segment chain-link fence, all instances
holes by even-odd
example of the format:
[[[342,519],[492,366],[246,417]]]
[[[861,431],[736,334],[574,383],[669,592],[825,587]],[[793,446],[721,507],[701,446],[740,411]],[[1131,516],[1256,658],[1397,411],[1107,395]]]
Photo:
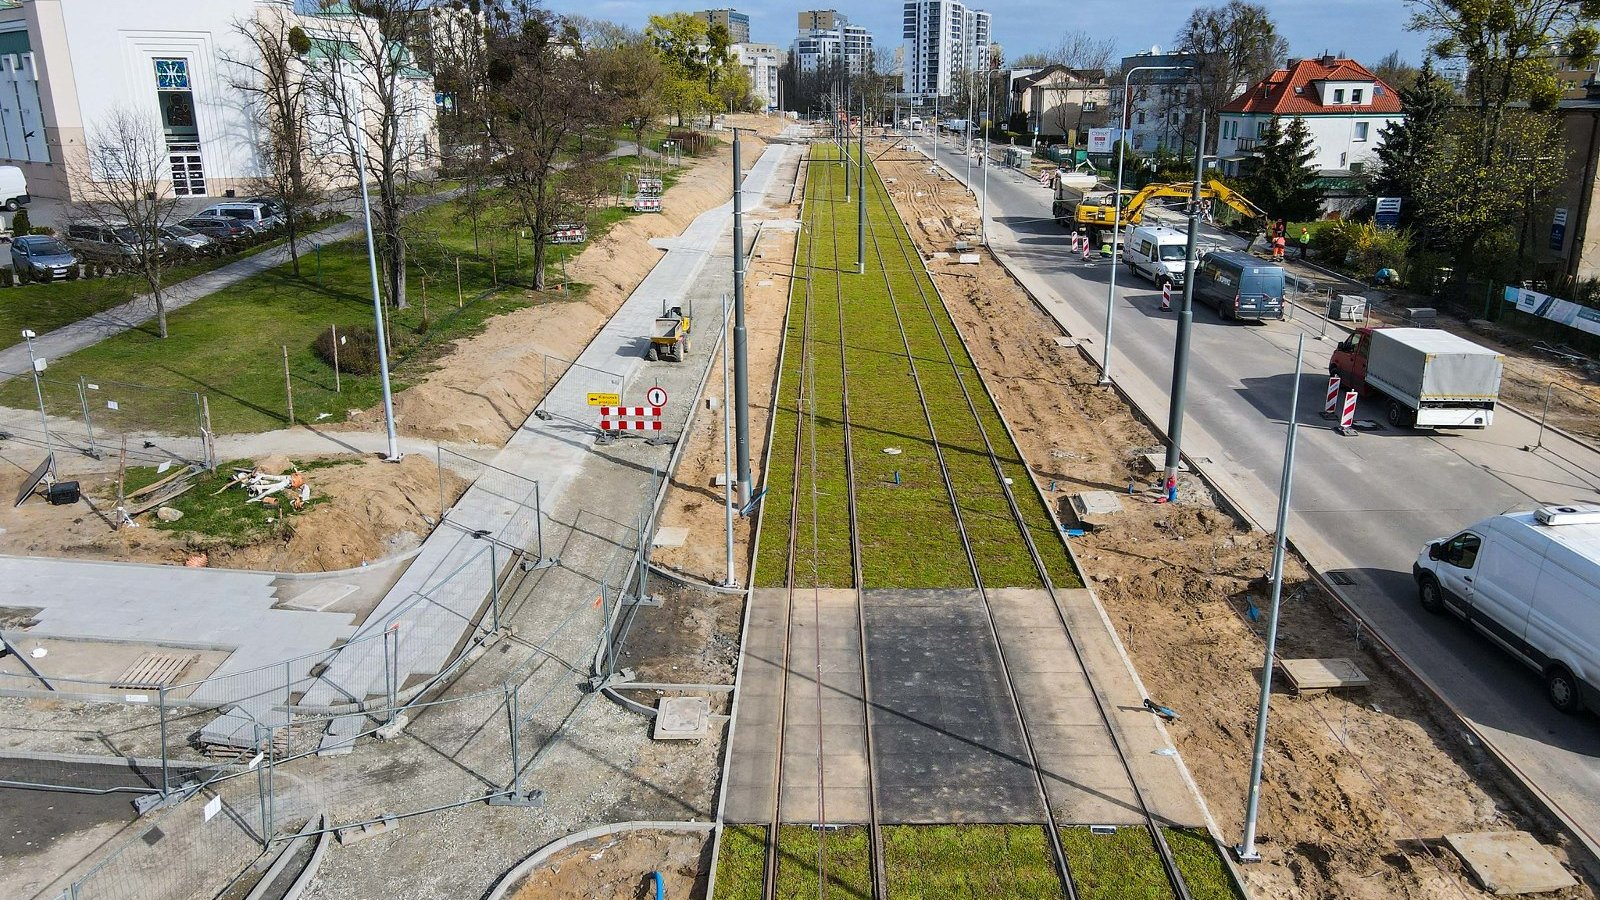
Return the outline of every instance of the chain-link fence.
[[[6,439],[49,450],[80,453],[97,458],[115,457],[125,446],[130,463],[137,465],[175,462],[215,467],[207,398],[198,392],[84,377],[72,382],[0,370],[0,432]]]

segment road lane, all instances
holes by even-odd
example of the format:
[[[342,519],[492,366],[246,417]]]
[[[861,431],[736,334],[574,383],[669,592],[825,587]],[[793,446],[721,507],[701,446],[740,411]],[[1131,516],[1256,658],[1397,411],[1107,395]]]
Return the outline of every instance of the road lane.
[[[1490,430],[1457,433],[1381,430],[1343,438],[1320,417],[1328,359],[1339,331],[1330,327],[1328,340],[1315,340],[1322,323],[1313,318],[1253,325],[1222,322],[1212,309],[1196,302],[1184,450],[1260,524],[1273,521],[1285,424],[1292,389],[1304,391],[1290,536],[1320,571],[1340,570],[1354,581],[1343,594],[1432,686],[1456,705],[1571,823],[1586,829],[1591,850],[1600,853],[1593,824],[1600,821],[1600,720],[1558,714],[1543,698],[1541,680],[1460,622],[1427,614],[1417,604],[1409,566],[1424,543],[1499,512],[1548,502],[1600,499],[1600,455],[1548,432],[1538,453],[1522,449],[1536,442],[1537,423],[1503,408]],[[1085,264],[1066,250],[1065,232],[1050,219],[1051,191],[1015,172],[995,168],[988,179],[989,243],[1058,321],[1100,358],[1109,261]],[[1166,423],[1176,314],[1158,312],[1159,291],[1124,268],[1119,270],[1111,374],[1150,418]],[[1291,373],[1296,336],[1308,334],[1306,366],[1296,379]],[[941,145],[940,160],[958,180],[964,173],[964,158]],[[1378,403],[1365,403],[1357,417],[1382,420]]]

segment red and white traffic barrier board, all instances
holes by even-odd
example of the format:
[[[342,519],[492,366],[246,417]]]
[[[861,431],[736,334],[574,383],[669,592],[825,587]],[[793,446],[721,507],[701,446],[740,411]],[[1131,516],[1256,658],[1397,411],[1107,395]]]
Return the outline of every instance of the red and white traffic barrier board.
[[[652,430],[657,431],[662,430],[662,408],[658,406],[600,406],[599,410],[600,416],[600,427],[602,431]]]
[[[654,212],[658,213],[662,211],[662,200],[658,197],[635,197],[633,204],[633,210],[636,212]]]
[[[1332,418],[1339,410],[1339,402],[1341,383],[1341,378],[1337,375],[1330,375],[1329,379],[1324,411],[1324,418]]]
[[[1354,418],[1357,404],[1358,392],[1353,390],[1345,393],[1340,424],[1340,430],[1342,434],[1349,435],[1355,434],[1354,423]]]

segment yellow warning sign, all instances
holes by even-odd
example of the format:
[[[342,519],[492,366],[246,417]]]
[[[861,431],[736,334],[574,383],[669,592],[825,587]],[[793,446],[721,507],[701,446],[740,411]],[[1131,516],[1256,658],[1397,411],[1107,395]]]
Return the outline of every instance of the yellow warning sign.
[[[587,404],[590,406],[615,406],[620,405],[620,395],[616,393],[590,392],[587,395]]]

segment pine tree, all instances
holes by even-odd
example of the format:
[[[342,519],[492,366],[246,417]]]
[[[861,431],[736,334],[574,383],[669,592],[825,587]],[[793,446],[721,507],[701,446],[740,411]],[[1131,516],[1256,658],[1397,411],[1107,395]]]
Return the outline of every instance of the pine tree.
[[[1260,162],[1250,177],[1249,195],[1272,219],[1303,220],[1315,218],[1319,212],[1324,190],[1316,183],[1320,172],[1310,164],[1315,155],[1310,132],[1303,119],[1296,117],[1284,129],[1276,118],[1271,120],[1260,142]]]
[[[1380,134],[1380,142],[1376,152],[1378,164],[1372,186],[1376,196],[1402,198],[1401,213],[1402,225],[1416,221],[1420,211],[1414,200],[1425,166],[1440,150],[1440,132],[1457,97],[1450,83],[1436,72],[1430,60],[1424,62],[1422,69],[1411,85],[1399,92],[1406,118],[1390,124]]]

